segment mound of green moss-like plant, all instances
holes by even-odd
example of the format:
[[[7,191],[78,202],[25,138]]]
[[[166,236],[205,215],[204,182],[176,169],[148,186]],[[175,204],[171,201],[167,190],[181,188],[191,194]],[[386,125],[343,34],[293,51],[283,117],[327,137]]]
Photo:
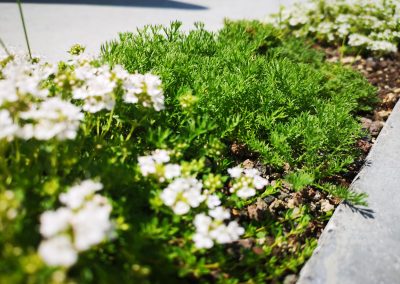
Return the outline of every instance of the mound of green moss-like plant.
[[[186,35],[179,31],[179,23],[174,23],[171,28],[149,27],[135,34],[126,33],[120,35],[119,41],[111,42],[103,47],[103,60],[112,64],[121,64],[131,72],[151,71],[161,76],[165,83],[165,91],[167,98],[167,110],[161,119],[163,128],[169,129],[178,134],[190,131],[189,121],[198,120],[204,131],[228,142],[238,141],[247,145],[250,150],[259,154],[263,163],[279,168],[287,163],[293,168],[301,168],[311,172],[320,178],[340,172],[356,158],[353,145],[360,133],[360,127],[354,115],[358,112],[368,110],[374,100],[374,90],[361,75],[339,65],[325,63],[322,54],[308,48],[299,40],[281,37],[278,31],[269,26],[256,22],[228,22],[224,28],[216,35],[200,27]],[[201,134],[194,139],[183,140],[203,146]],[[185,100],[190,100],[189,104],[185,108]]]
[[[327,181],[329,177],[343,172],[359,155],[354,144],[363,134],[356,117],[358,113],[368,111],[375,100],[374,90],[361,75],[339,65],[325,62],[322,54],[307,47],[301,40],[283,35],[273,27],[259,22],[229,22],[217,33],[208,32],[200,25],[188,33],[181,32],[179,22],[167,27],[148,27],[135,33],[122,33],[118,40],[104,44],[99,60],[88,59],[81,55],[82,47],[73,47],[73,59],[54,66],[8,56],[0,62],[0,83],[7,92],[0,92],[0,246],[0,283],[41,283],[74,281],[78,283],[251,283],[281,282],[287,274],[297,273],[316,245],[317,229],[331,216],[333,207],[326,199],[318,214],[298,197],[290,206],[282,205],[281,194],[316,193],[317,189],[353,203],[364,203],[364,197]],[[271,205],[264,200],[276,200]]]

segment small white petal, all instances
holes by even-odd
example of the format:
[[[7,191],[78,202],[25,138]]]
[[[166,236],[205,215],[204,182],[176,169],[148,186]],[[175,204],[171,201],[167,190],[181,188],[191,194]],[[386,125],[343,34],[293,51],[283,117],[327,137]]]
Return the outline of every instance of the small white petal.
[[[76,262],[78,257],[77,252],[72,245],[70,238],[66,236],[62,235],[61,236],[57,236],[44,241],[40,245],[38,251],[39,254],[48,265],[53,266],[57,266],[70,267]]]
[[[264,178],[263,178],[260,176],[256,175],[255,177],[254,175],[253,183],[256,189],[260,189],[259,190],[263,188],[269,184],[268,180]]]
[[[190,208],[190,207],[187,203],[180,201],[179,201],[173,206],[173,210],[175,214],[179,215],[183,215],[189,212]]]
[[[237,196],[241,198],[246,199],[255,195],[256,194],[256,190],[254,188],[244,187],[242,188],[241,188],[236,192]]]
[[[236,166],[238,167],[231,168],[227,170],[231,177],[234,178],[238,178],[242,175],[243,171],[243,168],[239,167],[241,166]]]
[[[216,207],[216,208],[209,211],[209,215],[215,219],[218,220],[222,221],[223,220],[228,219],[230,218],[230,214],[229,210],[226,209],[220,206],[221,207]]]

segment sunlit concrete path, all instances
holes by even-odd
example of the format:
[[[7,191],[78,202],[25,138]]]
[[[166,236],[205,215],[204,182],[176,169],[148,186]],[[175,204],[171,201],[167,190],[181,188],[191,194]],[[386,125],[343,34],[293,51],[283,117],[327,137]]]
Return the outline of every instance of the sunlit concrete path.
[[[145,0],[61,0],[54,1],[49,0],[28,0],[22,2],[29,35],[33,52],[44,56],[51,60],[65,58],[66,52],[72,44],[77,43],[85,45],[90,53],[97,54],[101,43],[117,37],[118,32],[133,31],[148,24],[168,24],[174,20],[182,21],[185,29],[193,28],[193,23],[199,21],[205,23],[206,28],[213,30],[218,30],[222,26],[224,17],[235,19],[263,19],[267,14],[278,10],[280,5],[286,5],[294,1],[290,0]],[[17,49],[25,49],[25,44],[23,32],[16,1],[8,1],[0,0],[0,36],[6,44]]]

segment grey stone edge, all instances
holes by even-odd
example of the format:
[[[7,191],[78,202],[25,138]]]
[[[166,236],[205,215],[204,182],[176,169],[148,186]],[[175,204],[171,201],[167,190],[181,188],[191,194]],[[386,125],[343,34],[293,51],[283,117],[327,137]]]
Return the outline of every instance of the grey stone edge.
[[[318,241],[318,245],[312,256],[306,263],[300,273],[298,284],[311,284],[334,283],[347,284],[360,283],[364,284],[387,283],[400,283],[400,100],[390,116],[370,152],[363,167],[352,183],[351,188],[357,192],[364,192],[368,194],[368,207],[362,208],[356,208],[343,203],[338,206]]]

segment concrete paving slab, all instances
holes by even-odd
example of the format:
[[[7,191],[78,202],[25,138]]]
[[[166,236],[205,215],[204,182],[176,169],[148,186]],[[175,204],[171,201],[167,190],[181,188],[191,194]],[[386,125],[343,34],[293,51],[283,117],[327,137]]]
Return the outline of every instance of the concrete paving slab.
[[[400,169],[400,103],[398,103],[378,138],[368,157],[365,165],[353,183],[352,188],[359,192],[365,192],[369,195],[367,208],[352,208],[345,204],[339,206],[322,234],[317,248],[311,258],[302,269],[298,284],[338,283],[343,284],[357,283],[368,284],[385,283],[389,284],[400,283]]]
[[[22,1],[31,47],[34,53],[42,55],[51,60],[66,59],[66,52],[72,44],[79,43],[85,45],[90,53],[97,54],[101,43],[116,38],[119,32],[134,31],[139,27],[149,24],[161,24],[168,25],[171,21],[178,20],[183,22],[184,29],[192,28],[194,23],[198,21],[204,22],[207,29],[214,30],[221,28],[225,17],[236,19],[263,19],[267,14],[277,11],[281,5],[288,5],[293,0],[177,0],[61,0],[57,1],[45,0],[28,0]],[[10,1],[0,0],[0,36],[6,44],[13,47],[17,50],[26,50],[23,32],[16,1]]]

